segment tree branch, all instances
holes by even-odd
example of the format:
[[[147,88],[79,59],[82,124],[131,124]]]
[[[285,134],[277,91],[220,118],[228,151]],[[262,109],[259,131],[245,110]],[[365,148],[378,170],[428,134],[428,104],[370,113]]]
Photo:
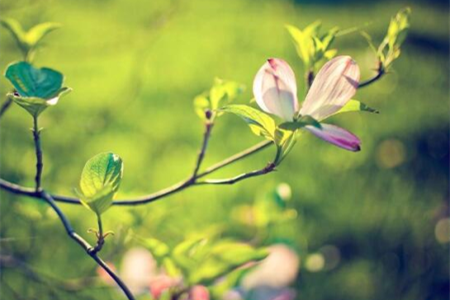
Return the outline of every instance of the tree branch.
[[[125,206],[132,206],[150,203],[178,192],[192,186],[197,185],[192,181],[192,177],[189,178],[157,192],[134,199],[115,200],[112,205]],[[218,163],[211,166],[204,171],[197,174],[195,178],[198,179],[206,176],[216,171],[234,163],[260,151],[274,143],[270,141],[263,141]],[[0,178],[0,188],[12,193],[35,198],[39,198],[39,193],[37,193],[32,189],[20,186],[21,185],[14,184]],[[56,201],[69,204],[82,204],[77,198],[60,195],[52,195],[52,198]],[[209,183],[200,183],[204,185]]]
[[[64,214],[59,208],[52,197],[46,192],[43,189],[40,193],[40,198],[47,202],[54,211],[58,216],[66,231],[70,238],[77,242],[96,263],[105,270],[116,283],[124,293],[128,300],[135,300],[132,294],[128,288],[118,275],[114,273],[108,265],[97,255],[97,251],[94,251],[95,248],[93,247],[85,240],[74,231],[69,221]]]

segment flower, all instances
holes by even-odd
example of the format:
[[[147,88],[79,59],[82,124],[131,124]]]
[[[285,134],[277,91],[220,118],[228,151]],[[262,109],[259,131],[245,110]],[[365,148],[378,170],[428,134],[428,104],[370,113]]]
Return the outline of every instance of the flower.
[[[338,56],[325,64],[318,73],[300,110],[297,98],[297,88],[295,75],[288,63],[281,59],[271,58],[262,66],[255,76],[253,90],[256,102],[263,111],[276,115],[286,121],[291,122],[301,115],[308,115],[319,121],[323,120],[340,110],[353,96],[357,91],[360,75],[359,67],[350,56]],[[321,129],[309,125],[304,128],[318,137],[339,147],[352,151],[360,151],[360,140],[353,134],[337,126],[321,123]]]

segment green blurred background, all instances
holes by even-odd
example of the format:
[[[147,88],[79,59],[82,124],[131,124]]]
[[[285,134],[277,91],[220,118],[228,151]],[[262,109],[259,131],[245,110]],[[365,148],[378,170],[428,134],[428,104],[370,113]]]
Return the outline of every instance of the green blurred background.
[[[336,148],[306,134],[275,173],[241,182],[232,186],[208,186],[192,188],[150,205],[131,208],[114,207],[104,216],[105,228],[116,231],[116,236],[108,241],[101,254],[118,265],[124,252],[139,243],[125,237],[131,233],[144,237],[155,237],[172,245],[193,234],[206,235],[213,231],[244,241],[253,239],[256,231],[236,220],[236,206],[251,203],[283,182],[291,185],[292,199],[286,204],[297,211],[296,218],[270,227],[259,244],[268,245],[282,241],[295,248],[302,260],[299,275],[292,286],[300,299],[378,299],[448,299],[450,222],[448,206],[449,126],[448,2],[442,1],[268,1],[234,0],[120,1],[116,0],[42,1],[5,0],[0,2],[2,17],[15,17],[27,28],[40,22],[53,21],[63,24],[63,28],[49,34],[34,63],[62,71],[66,76],[66,84],[75,90],[42,115],[44,159],[43,184],[52,192],[72,195],[85,161],[99,152],[112,151],[120,155],[126,165],[119,198],[138,196],[158,190],[185,178],[192,170],[204,130],[192,107],[192,98],[210,88],[215,76],[240,82],[248,86],[238,103],[249,103],[253,76],[268,56],[285,58],[296,70],[301,99],[304,95],[303,70],[284,25],[292,24],[302,28],[317,19],[322,20],[325,28],[363,28],[379,43],[385,33],[391,16],[406,5],[412,7],[412,27],[394,71],[375,84],[358,91],[356,98],[381,111],[379,115],[346,113],[331,120],[358,135],[362,141],[362,152],[352,153]],[[26,267],[2,265],[1,299],[123,299],[114,289],[95,285],[69,292],[48,283],[84,278],[87,282],[97,280],[93,262],[66,235],[52,211],[37,201],[1,192],[1,255],[14,257]],[[1,121],[1,177],[28,186],[33,186],[34,151],[30,129],[33,120],[20,108],[13,105]],[[223,116],[215,127],[204,166],[215,163],[258,142],[242,121],[232,116]],[[361,67],[363,79],[372,76],[376,60],[364,39],[355,31],[340,37],[334,42],[340,53],[353,56]],[[270,148],[211,176],[220,178],[263,167],[275,151]],[[94,216],[81,206],[61,205],[77,230],[93,242],[95,237],[84,232],[97,225]],[[0,65],[3,70],[10,62],[21,58],[13,39],[2,29],[0,36]],[[305,263],[312,254],[322,254],[325,245],[339,251],[339,260],[330,267],[316,268]],[[5,94],[11,87],[3,76],[0,80],[0,93]],[[27,275],[27,267],[38,271],[42,279]]]

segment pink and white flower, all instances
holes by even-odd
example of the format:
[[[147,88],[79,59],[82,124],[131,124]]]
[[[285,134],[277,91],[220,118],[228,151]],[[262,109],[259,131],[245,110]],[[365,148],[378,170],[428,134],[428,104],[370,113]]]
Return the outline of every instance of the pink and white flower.
[[[297,86],[294,72],[287,62],[281,59],[271,58],[259,69],[254,80],[253,91],[257,103],[262,110],[275,115],[286,121],[292,121],[299,115],[308,115],[319,121],[323,120],[340,110],[353,96],[356,92],[360,77],[359,67],[350,56],[338,56],[325,64],[318,73],[300,109],[297,98]],[[321,123],[322,129],[311,126],[304,127],[318,137],[339,147],[352,151],[360,151],[360,140],[353,134],[337,126]]]

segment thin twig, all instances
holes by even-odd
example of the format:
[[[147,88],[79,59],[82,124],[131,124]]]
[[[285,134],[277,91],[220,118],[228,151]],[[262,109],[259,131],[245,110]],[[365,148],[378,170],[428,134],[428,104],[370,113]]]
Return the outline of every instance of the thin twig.
[[[33,120],[33,129],[32,129],[35,147],[36,159],[36,165],[35,186],[35,190],[38,192],[41,188],[41,181],[43,166],[42,156],[42,152],[40,140],[40,130],[38,127],[38,117],[34,115]]]
[[[200,181],[195,184],[199,185],[209,184],[218,185],[230,185],[245,179],[257,176],[264,175],[273,171],[274,171],[276,166],[275,163],[272,162],[262,169],[249,172],[236,176],[232,178],[222,179],[216,179]]]
[[[211,135],[212,127],[213,129],[213,124],[211,121],[207,120],[205,123],[205,131],[204,133],[202,145],[199,153],[197,159],[196,164],[194,170],[192,174],[192,179],[194,182],[197,178],[197,175],[200,168],[205,155],[208,144],[209,139]]]
[[[0,117],[4,116],[3,115],[11,105],[12,104],[12,100],[9,96],[1,106],[0,109]]]

